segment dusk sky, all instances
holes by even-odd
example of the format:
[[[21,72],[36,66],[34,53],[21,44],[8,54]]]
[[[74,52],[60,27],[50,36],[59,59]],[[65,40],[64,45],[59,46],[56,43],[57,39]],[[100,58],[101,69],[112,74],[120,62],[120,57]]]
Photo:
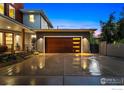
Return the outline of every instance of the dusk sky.
[[[99,21],[101,20],[105,21],[109,18],[108,17],[112,11],[116,11],[116,15],[118,18],[119,13],[122,9],[123,6],[124,8],[124,4],[102,4],[104,3],[98,4],[77,4],[79,3],[70,4],[64,3],[66,4],[58,3],[56,4],[52,3],[54,4],[46,3],[47,4],[43,3],[39,4],[35,3],[29,3],[31,4],[26,4],[23,6],[27,9],[42,9],[48,17],[49,19],[52,23],[55,28],[58,26],[60,27],[58,28],[70,28],[74,29],[75,28],[80,28],[78,29],[83,28],[81,29],[86,28],[94,28],[98,29],[97,32],[97,33],[100,32],[100,28]]]

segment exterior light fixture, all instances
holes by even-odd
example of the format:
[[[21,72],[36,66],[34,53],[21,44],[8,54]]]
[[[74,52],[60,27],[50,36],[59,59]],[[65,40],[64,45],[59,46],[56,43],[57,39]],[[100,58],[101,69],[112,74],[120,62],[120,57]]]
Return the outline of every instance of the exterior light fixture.
[[[9,29],[12,27],[8,26],[6,27]]]
[[[36,35],[31,35],[31,38],[36,38]]]

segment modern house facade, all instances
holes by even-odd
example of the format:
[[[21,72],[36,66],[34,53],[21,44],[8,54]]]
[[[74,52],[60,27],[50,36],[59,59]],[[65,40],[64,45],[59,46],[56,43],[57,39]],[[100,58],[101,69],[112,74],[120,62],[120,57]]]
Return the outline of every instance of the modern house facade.
[[[97,29],[44,29],[37,31],[36,30],[37,40],[37,50],[41,52],[48,53],[89,53],[90,51],[90,45],[88,39],[90,37],[90,33],[91,34]]]
[[[6,3],[8,4],[2,4],[1,2],[0,7],[0,45],[4,45],[8,47],[8,51],[19,51],[32,50],[33,48],[32,40],[35,38],[36,40],[35,45],[35,49],[40,52],[47,53],[73,53],[90,52],[89,43],[88,39],[91,33],[92,33],[97,29],[53,29],[53,27],[51,23],[45,14],[42,10],[25,10],[23,4],[17,3],[19,4],[13,3],[15,4]]]
[[[31,29],[40,29],[44,28],[47,29],[51,27],[52,27],[52,26],[48,20],[46,20],[47,18],[46,16],[42,14],[38,11],[32,12],[24,10],[23,11],[24,7],[22,3],[0,3],[0,46],[7,46],[9,52],[10,51],[23,51],[29,49],[31,50],[32,48],[32,38],[34,38],[36,33]],[[39,18],[41,19],[38,19]]]
[[[23,15],[20,10],[21,9],[23,8],[23,4],[19,4],[1,3],[0,6],[0,45],[3,45],[8,47],[8,51],[22,51],[26,49],[25,47],[29,46],[28,47],[32,44],[31,43],[29,40],[31,39],[31,35],[35,33],[31,31],[30,31],[29,27],[25,26],[23,23]]]

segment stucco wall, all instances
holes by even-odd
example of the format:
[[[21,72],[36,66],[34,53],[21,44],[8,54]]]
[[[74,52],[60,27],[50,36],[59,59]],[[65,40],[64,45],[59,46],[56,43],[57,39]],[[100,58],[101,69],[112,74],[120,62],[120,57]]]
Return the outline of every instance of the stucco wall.
[[[42,52],[43,52],[43,48],[44,44],[43,46],[45,40],[42,38],[41,38],[37,40],[37,51]]]
[[[124,48],[124,44],[107,44],[107,46],[105,42],[102,42],[100,45],[100,54],[103,55],[111,56],[118,57],[123,57],[124,59],[124,51],[123,53]]]
[[[105,41],[103,43],[102,41],[99,45],[99,53],[102,55],[107,55],[107,45]]]
[[[31,34],[27,33],[25,35],[25,50],[27,50],[27,47],[30,51],[32,48],[31,39],[32,41],[31,36]]]
[[[82,49],[83,53],[89,53],[90,51],[90,46],[89,42],[87,38],[83,38],[82,41]]]
[[[107,47],[107,55],[110,56],[123,57],[124,57],[124,50],[123,52],[124,48],[124,44],[120,44],[116,45],[112,44],[108,44]]]
[[[86,53],[90,52],[90,48],[88,39],[87,38],[89,37],[89,33],[63,33],[65,32],[61,33],[49,33],[51,32],[47,33],[48,32],[44,33],[37,33],[37,50],[41,52],[45,52],[43,51],[45,46],[44,45],[45,43],[44,36],[68,36],[66,37],[71,36],[81,36],[82,38],[82,42],[81,40],[82,45],[81,49],[83,53],[84,51]],[[83,39],[84,38],[86,39]]]

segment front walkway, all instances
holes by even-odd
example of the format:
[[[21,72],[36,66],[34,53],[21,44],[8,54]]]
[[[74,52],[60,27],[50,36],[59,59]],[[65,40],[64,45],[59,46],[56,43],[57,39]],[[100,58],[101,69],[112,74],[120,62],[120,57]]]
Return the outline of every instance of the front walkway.
[[[36,85],[61,85],[95,85],[108,84],[106,83],[105,84],[105,79],[112,80],[116,78],[116,83],[107,83],[110,84],[122,84],[122,82],[119,82],[124,78],[122,78],[124,75],[124,59],[116,58],[112,57],[98,56],[99,55],[91,56],[86,56],[78,54],[45,54],[41,55],[34,55],[33,57],[26,60],[20,63],[16,64],[6,67],[0,69],[0,84],[7,85],[33,85],[31,84]]]

